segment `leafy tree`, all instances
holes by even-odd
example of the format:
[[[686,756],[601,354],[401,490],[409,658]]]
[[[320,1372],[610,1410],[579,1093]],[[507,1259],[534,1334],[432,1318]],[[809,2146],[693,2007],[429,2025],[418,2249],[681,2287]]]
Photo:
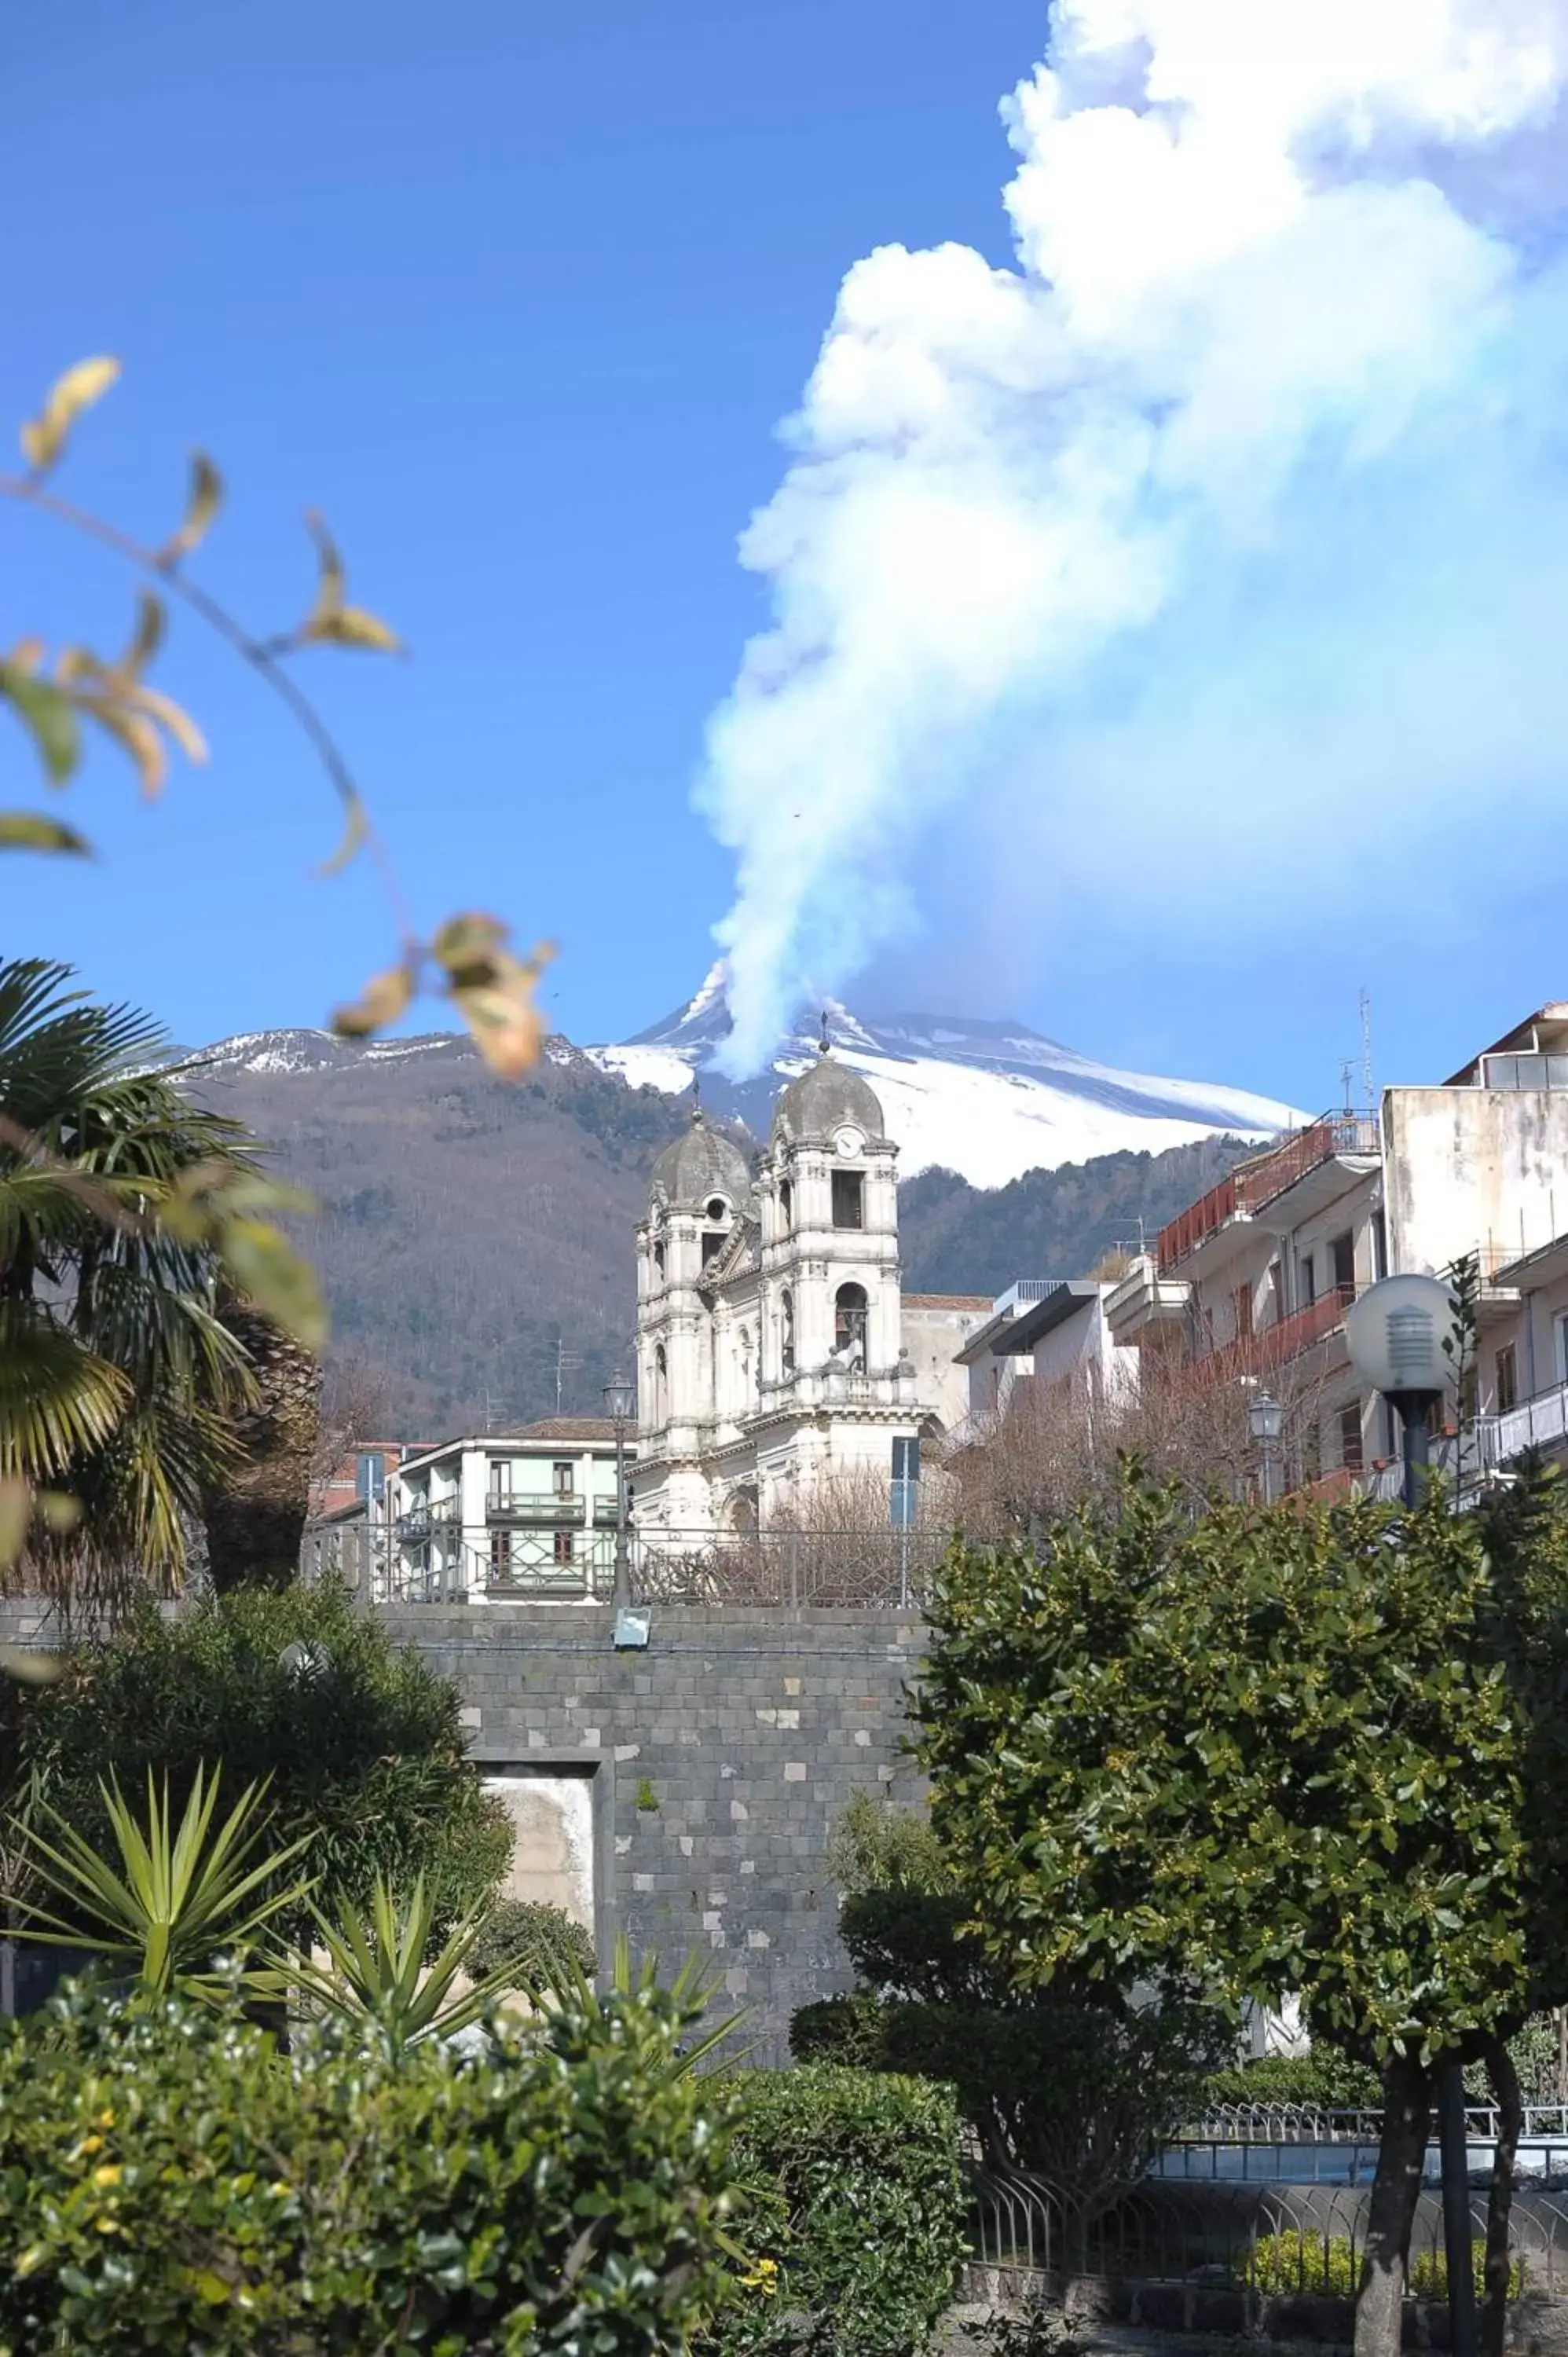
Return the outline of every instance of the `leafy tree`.
[[[304,1842],[288,1872],[309,1879],[321,1904],[371,1904],[378,1873],[401,1895],[423,1874],[438,1929],[491,1897],[511,1856],[510,1823],[467,1756],[456,1691],[335,1587],[238,1592],[166,1620],[146,1602],[114,1641],[71,1655],[62,1678],[11,1700],[20,1770],[38,1769],[50,1806],[100,1851],[112,1840],[101,1784],[139,1792],[149,1770],[166,1780],[172,1809],[181,1812],[202,1768],[219,1761],[236,1784],[268,1781],[267,1838],[279,1846]],[[313,1925],[303,1905],[279,1919],[278,1932],[306,1941]]]
[[[1054,1525],[1036,1548],[954,1556],[934,1614],[936,1641],[915,1706],[937,1828],[984,1902],[982,1936],[1042,1988],[1062,1973],[1168,1975],[1203,1986],[1231,2010],[1300,1990],[1314,2026],[1379,2063],[1385,2123],[1357,2321],[1362,2352],[1397,2350],[1409,2232],[1430,2119],[1430,2064],[1439,2054],[1487,2055],[1542,2002],[1568,1953],[1568,1738],[1559,1701],[1568,1677],[1562,1523],[1538,1497],[1493,1516],[1450,1516],[1439,1497],[1405,1520],[1369,1503],[1262,1512],[1221,1503],[1195,1523],[1173,1494],[1129,1482],[1115,1517],[1075,1516]],[[1507,2266],[1487,2276],[1498,2316]]]
[[[185,1564],[184,1520],[233,1458],[232,1424],[253,1396],[245,1353],[215,1314],[219,1256],[206,1234],[188,1232],[182,1215],[199,1194],[225,1193],[236,1205],[268,1189],[247,1135],[233,1123],[192,1105],[157,1064],[164,1044],[156,1024],[128,1008],[99,1006],[70,987],[70,969],[43,960],[0,963],[0,1471],[19,1541],[27,1528],[30,1493],[42,1492],[46,1513],[34,1518],[28,1545],[33,1571],[56,1590],[121,1588],[144,1574],[172,1582]]]

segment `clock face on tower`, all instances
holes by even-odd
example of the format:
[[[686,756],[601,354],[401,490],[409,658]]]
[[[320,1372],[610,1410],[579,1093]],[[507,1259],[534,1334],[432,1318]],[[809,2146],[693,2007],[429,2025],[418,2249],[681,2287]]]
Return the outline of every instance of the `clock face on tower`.
[[[865,1142],[862,1133],[855,1128],[845,1126],[837,1132],[834,1140],[834,1147],[837,1154],[843,1158],[854,1158],[862,1153]]]

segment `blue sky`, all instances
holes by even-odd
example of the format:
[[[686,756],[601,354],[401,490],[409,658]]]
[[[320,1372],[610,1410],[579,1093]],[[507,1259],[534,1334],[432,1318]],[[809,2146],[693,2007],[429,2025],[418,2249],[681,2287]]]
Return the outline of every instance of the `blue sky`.
[[[120,354],[126,378],[81,430],[59,488],[154,537],[175,521],[188,448],[203,443],[225,469],[231,503],[199,570],[258,625],[286,626],[309,600],[312,565],[299,511],[319,503],[348,555],[351,590],[406,634],[410,664],[316,652],[302,673],[338,730],[424,920],[476,903],[562,945],[548,987],[551,1019],[581,1039],[625,1034],[682,1000],[702,977],[734,866],[688,805],[707,722],[767,611],[763,586],[736,563],[736,536],[784,471],[776,425],[800,400],[845,270],[881,243],[961,241],[1000,264],[1012,252],[1000,194],[1012,168],[996,102],[1041,53],[1044,11],[1031,0],[905,1],[588,0],[546,12],[527,0],[229,6],[66,5],[16,8],[8,22],[6,135],[0,167],[10,245],[0,416],[21,418],[59,366],[94,350]],[[940,856],[912,870],[927,931],[882,958],[851,998],[1019,1015],[1091,1054],[1327,1102],[1357,1042],[1356,989],[1371,985],[1384,1076],[1436,1079],[1525,1008],[1568,991],[1562,909],[1563,828],[1533,804],[1529,855],[1471,891],[1463,829],[1428,883],[1434,944],[1342,905],[1336,878],[1359,857],[1354,830],[1302,811],[1297,888],[1318,913],[1277,942],[1253,931],[1235,954],[1208,920],[1153,941],[1085,922],[1062,953],[1048,843],[991,924],[969,870],[960,908]],[[8,948],[68,957],[94,988],[151,1006],[181,1039],[317,1019],[386,955],[388,922],[370,868],[322,883],[310,871],[336,838],[333,806],[304,748],[260,688],[183,620],[159,673],[212,738],[210,771],[177,770],[162,805],[146,809],[116,760],[95,755],[72,800],[103,856],[94,866],[7,860]],[[131,587],[108,559],[5,509],[5,630],[114,641]]]

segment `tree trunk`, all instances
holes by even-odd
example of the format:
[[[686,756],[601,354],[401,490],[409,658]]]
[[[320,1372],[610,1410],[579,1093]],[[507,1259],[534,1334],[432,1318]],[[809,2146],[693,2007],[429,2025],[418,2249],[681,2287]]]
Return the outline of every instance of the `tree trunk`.
[[[282,1588],[296,1576],[307,1508],[319,1415],[320,1366],[311,1354],[250,1304],[230,1297],[220,1306],[222,1322],[242,1345],[261,1394],[255,1410],[238,1420],[237,1436],[244,1453],[241,1463],[209,1491],[204,1502],[209,1575],[220,1594],[245,1586]]]
[[[1518,2146],[1522,2127],[1522,2102],[1518,2074],[1505,2040],[1494,2037],[1487,2041],[1485,2056],[1498,2114],[1493,2171],[1488,2197],[1484,2284],[1485,2294],[1480,2331],[1482,2357],[1503,2357],[1509,2266],[1509,2226]]]
[[[1411,2232],[1422,2184],[1431,2123],[1431,2087],[1427,2072],[1414,2057],[1394,2055],[1383,2064],[1383,2124],[1376,2174],[1370,2198],[1366,2248],[1356,2309],[1354,2357],[1399,2357]]]

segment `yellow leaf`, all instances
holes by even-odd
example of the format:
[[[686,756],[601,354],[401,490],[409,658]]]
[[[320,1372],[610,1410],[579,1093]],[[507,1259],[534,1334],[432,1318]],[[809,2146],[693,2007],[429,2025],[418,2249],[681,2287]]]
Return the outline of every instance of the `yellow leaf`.
[[[44,640],[36,636],[28,636],[18,641],[6,660],[16,671],[29,675],[36,673],[42,663],[46,651]]]
[[[166,774],[167,761],[162,740],[148,716],[125,702],[102,694],[83,698],[80,707],[121,745],[131,757],[137,769],[144,794],[152,799],[159,792]]]
[[[504,1078],[514,1079],[536,1061],[545,1037],[544,1020],[533,1002],[533,992],[550,951],[540,947],[527,963],[503,952],[491,958],[489,974],[478,974],[471,968],[453,983],[452,995],[461,1009],[478,1049],[490,1068]]]
[[[64,1674],[66,1664],[63,1657],[38,1652],[6,1644],[0,1644],[0,1670],[20,1683],[38,1685],[55,1683]]]
[[[130,643],[123,655],[111,666],[109,675],[117,682],[128,684],[138,682],[144,670],[156,652],[164,639],[166,617],[162,601],[151,592],[144,590],[139,593],[136,627]]]
[[[36,1501],[38,1509],[48,1529],[58,1534],[68,1533],[80,1523],[83,1511],[80,1499],[64,1492],[50,1490],[38,1491]]]
[[[135,705],[161,724],[193,764],[204,764],[209,757],[209,749],[202,733],[192,718],[174,701],[158,691],[138,684],[132,699]]]
[[[396,1020],[406,1009],[413,996],[414,977],[406,966],[398,966],[372,975],[358,1001],[335,1011],[332,1021],[333,1031],[345,1038],[369,1037]]]
[[[362,608],[346,605],[325,616],[311,618],[301,635],[306,641],[389,652],[403,652],[403,641],[388,625]]]
[[[91,845],[78,832],[42,813],[24,812],[0,812],[0,849],[19,848],[91,856]]]
[[[488,969],[492,960],[504,947],[510,929],[499,920],[480,912],[466,912],[447,921],[439,929],[432,943],[433,955],[455,978],[475,968]]]
[[[200,451],[192,454],[190,485],[186,513],[180,526],[157,554],[157,562],[163,568],[171,568],[200,544],[220,508],[223,495],[222,479],[213,463]]]
[[[349,866],[368,837],[369,824],[364,804],[357,793],[351,793],[347,797],[345,830],[337,849],[320,867],[320,875],[328,876],[340,872]]]
[[[119,361],[109,357],[95,357],[74,365],[51,385],[39,417],[22,425],[20,439],[23,452],[35,474],[43,474],[59,460],[74,421],[112,386],[121,373]]]

